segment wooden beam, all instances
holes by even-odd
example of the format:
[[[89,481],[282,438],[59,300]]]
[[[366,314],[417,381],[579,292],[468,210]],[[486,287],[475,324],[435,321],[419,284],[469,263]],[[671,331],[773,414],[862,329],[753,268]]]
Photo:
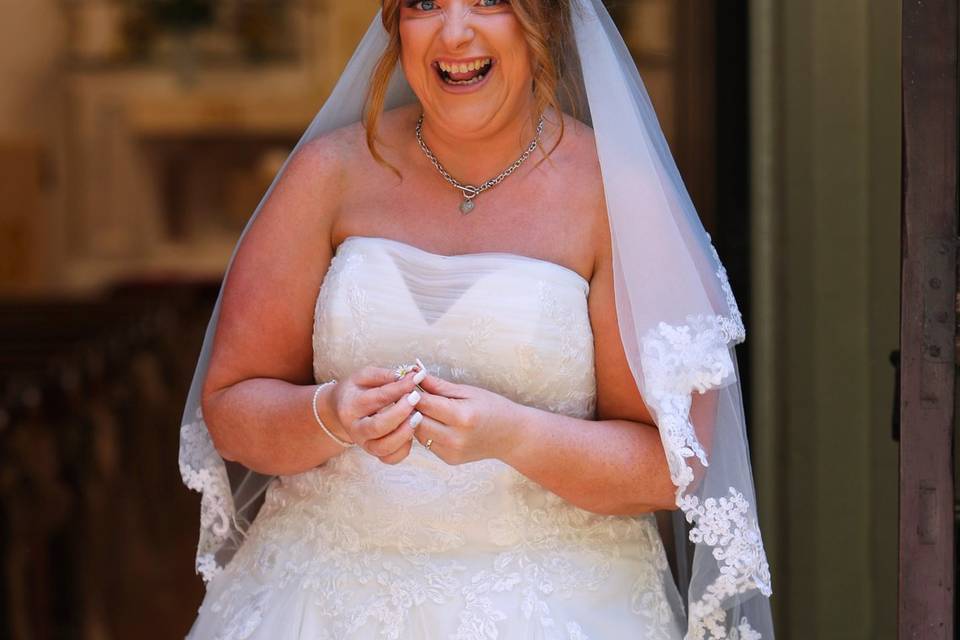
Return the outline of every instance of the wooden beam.
[[[903,199],[902,224],[900,523],[899,586],[899,639],[948,640],[954,638],[954,502],[953,455],[957,265],[957,77],[958,17],[956,0],[903,0],[903,43]]]

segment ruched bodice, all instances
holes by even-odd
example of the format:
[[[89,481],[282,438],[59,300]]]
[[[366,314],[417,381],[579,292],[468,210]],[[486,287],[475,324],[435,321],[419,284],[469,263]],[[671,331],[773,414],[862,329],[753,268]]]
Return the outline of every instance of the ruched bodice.
[[[350,236],[338,247],[318,296],[314,332],[315,376],[318,381],[341,377],[367,364],[390,367],[419,358],[436,374],[450,380],[487,388],[525,404],[584,418],[592,416],[595,403],[592,332],[587,311],[588,283],[578,273],[555,263],[514,254],[489,252],[448,256],[431,253],[404,243],[382,238]]]
[[[546,490],[501,461],[488,459],[451,467],[415,441],[409,456],[397,465],[387,465],[354,446],[311,471],[274,480],[243,545],[223,573],[213,580],[191,638],[248,638],[542,639],[681,638],[678,600],[653,516],[605,516],[583,510]],[[506,253],[478,253],[444,256],[385,238],[350,236],[339,245],[319,291],[314,319],[314,371],[317,381],[344,377],[367,364],[391,368],[419,357],[434,374],[456,382],[483,387],[524,404],[592,420],[596,402],[593,339],[587,305],[588,283],[577,273],[553,262]]]

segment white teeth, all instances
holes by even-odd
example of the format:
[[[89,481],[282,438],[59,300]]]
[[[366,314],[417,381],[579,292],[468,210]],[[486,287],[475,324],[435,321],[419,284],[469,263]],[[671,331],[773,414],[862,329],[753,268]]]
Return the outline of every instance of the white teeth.
[[[491,59],[489,58],[485,58],[483,59],[475,60],[468,63],[452,63],[438,62],[438,65],[441,70],[448,73],[464,73],[482,68],[490,63]]]
[[[450,64],[438,61],[437,65],[440,70],[449,73],[464,73],[468,71],[482,69],[488,66],[491,62],[491,58],[485,58],[468,63],[462,63]],[[481,81],[485,78],[489,69],[483,73],[468,80],[455,80],[447,76],[442,77],[443,81],[448,84],[459,85],[471,85]]]

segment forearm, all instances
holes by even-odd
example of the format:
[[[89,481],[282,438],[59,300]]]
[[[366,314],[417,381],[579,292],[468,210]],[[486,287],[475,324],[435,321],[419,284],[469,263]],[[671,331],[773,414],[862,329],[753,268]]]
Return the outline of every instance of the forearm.
[[[625,420],[584,420],[520,405],[517,419],[509,428],[511,433],[501,459],[541,486],[581,508],[606,515],[629,515],[674,508],[675,487],[670,479],[668,467],[657,428],[647,424]]]
[[[257,472],[269,475],[291,475],[312,469],[345,450],[325,433],[316,422],[311,407],[316,386],[312,385],[301,386],[275,379],[258,378],[243,381],[209,394],[204,401],[204,415],[216,447],[225,458],[236,461]],[[326,426],[341,439],[348,440],[329,405],[331,386],[321,389],[317,402],[318,411]]]

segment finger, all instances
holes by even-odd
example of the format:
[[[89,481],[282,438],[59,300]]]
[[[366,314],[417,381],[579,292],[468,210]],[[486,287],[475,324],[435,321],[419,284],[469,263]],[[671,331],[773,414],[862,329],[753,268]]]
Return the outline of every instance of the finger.
[[[371,415],[399,401],[402,397],[411,393],[416,385],[413,381],[414,374],[408,374],[399,380],[390,382],[381,386],[362,391],[356,401],[356,408],[359,415]]]
[[[467,397],[463,386],[433,375],[429,374],[424,377],[420,383],[422,389],[436,395],[445,396],[449,398],[463,398]]]
[[[430,417],[425,414],[414,432],[414,438],[423,446],[429,440],[433,440],[430,451],[435,451],[435,447],[443,448],[443,443],[447,442],[450,436],[450,427],[445,424]]]
[[[421,398],[417,405],[418,410],[446,424],[459,424],[461,420],[459,401],[442,395],[438,395],[428,392],[421,393]]]
[[[414,412],[414,406],[403,397],[377,414],[359,420],[359,426],[367,441],[381,438],[394,430]]]
[[[397,427],[385,435],[379,438],[368,440],[363,447],[370,453],[378,457],[390,456],[410,443],[415,435],[409,417],[401,421]]]
[[[412,448],[412,437],[398,450],[386,456],[379,456],[379,459],[386,464],[396,465],[397,464],[406,458],[409,454]]]
[[[396,380],[393,370],[371,366],[365,366],[354,374],[353,379],[358,386],[371,387],[379,387]]]

